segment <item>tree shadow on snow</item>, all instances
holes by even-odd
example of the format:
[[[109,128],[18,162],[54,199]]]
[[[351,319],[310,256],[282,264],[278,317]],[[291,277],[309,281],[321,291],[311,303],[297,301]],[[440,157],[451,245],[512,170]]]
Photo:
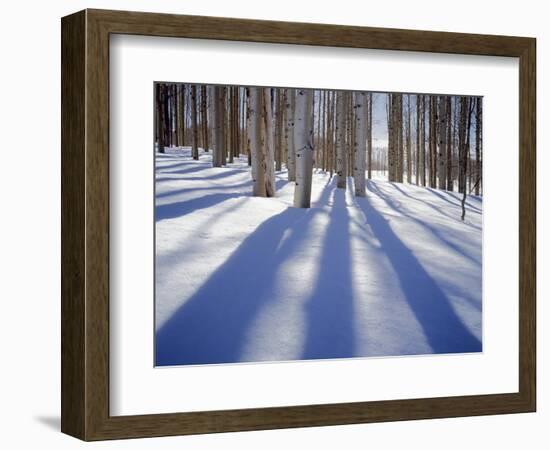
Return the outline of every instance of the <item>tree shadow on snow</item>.
[[[155,172],[157,175],[166,174],[184,174],[202,171],[212,166],[206,163],[192,164],[188,161],[182,161],[179,159],[172,164],[160,165],[157,164],[155,168]],[[182,167],[182,169],[178,168]],[[176,169],[178,170],[171,170]]]
[[[240,173],[245,173],[244,169],[227,169],[223,168],[223,169],[212,174],[204,176],[197,176],[181,177],[175,178],[182,181],[186,181],[188,180],[193,181],[214,180],[223,178]],[[194,172],[199,171],[203,171],[211,166],[205,168],[203,164],[199,166],[197,166],[197,170],[186,169],[178,170],[173,170],[167,171],[163,170],[156,173],[157,176],[162,175],[187,175]],[[157,182],[166,180],[166,178],[160,178],[156,179]]]
[[[453,193],[449,191],[439,192],[435,189],[431,188],[427,188],[427,191],[443,200],[456,207],[461,208],[461,199],[457,199]],[[465,201],[466,210],[479,214],[482,214],[482,210],[472,205],[469,201]],[[474,199],[478,201],[480,200],[476,198],[468,195],[468,199]],[[447,197],[451,197],[453,200],[457,200],[457,203],[452,201]]]
[[[306,236],[309,223],[315,215],[319,213],[320,208],[302,209],[289,208],[263,222],[251,233],[231,255],[209,278],[192,297],[188,299],[156,333],[156,366],[177,365],[231,363],[240,362],[243,351],[246,346],[247,333],[254,319],[270,297],[266,292],[273,288],[278,268],[283,264]],[[327,200],[331,189],[326,186],[319,203]],[[282,237],[291,230],[286,240],[281,244]]]
[[[180,189],[168,190],[164,192],[158,192],[154,195],[156,199],[174,196],[193,192],[212,191],[223,189],[224,191],[229,189],[227,188],[235,189],[250,186],[250,181],[243,182],[221,186],[219,185],[212,185],[204,187],[189,187]],[[241,192],[241,195],[246,195],[246,194]]]
[[[388,222],[371,204],[368,197],[355,199],[357,205],[363,212],[367,222],[379,242],[395,272],[402,289],[403,294],[422,329],[434,353],[458,353],[479,352],[483,349],[481,342],[464,324],[454,310],[447,296],[427,272],[412,252],[399,238],[392,229]]]
[[[193,199],[170,203],[167,203],[155,206],[155,223],[159,221],[183,216],[192,212],[210,207],[229,199],[247,196],[251,194],[243,192],[237,191],[233,193],[215,193],[201,196]],[[198,191],[207,191],[221,189],[221,186],[212,186],[210,187],[186,188],[158,193],[155,194],[155,198],[161,198]],[[275,181],[277,191],[283,188],[289,181],[280,179]],[[230,185],[231,188],[238,188],[250,186],[250,181]]]
[[[459,221],[465,225],[465,226],[469,226],[478,230],[482,230],[480,227],[467,222],[462,222],[460,218],[461,211],[457,210],[455,215],[449,214],[442,209],[429,202],[413,196],[406,192],[395,183],[390,183],[391,186],[404,196],[410,199],[418,202],[423,204],[427,206],[433,210],[447,218],[458,222]]]
[[[442,234],[436,227],[432,226],[426,222],[421,220],[414,216],[405,212],[403,208],[399,208],[389,195],[382,192],[376,184],[370,180],[367,180],[366,186],[368,190],[377,196],[398,214],[411,220],[429,231],[443,244],[469,260],[476,265],[480,265],[480,259],[469,254],[460,246],[452,242],[442,235]]]
[[[346,190],[336,188],[333,192],[333,202],[330,207],[329,220],[322,246],[322,251],[316,285],[305,307],[307,328],[305,344],[301,359],[312,359],[343,358],[355,356],[355,348],[353,310],[353,290],[351,274],[350,236],[349,229],[350,219],[346,202]]]
[[[208,208],[229,199],[241,197],[245,194],[236,192],[237,193],[217,193],[203,196],[189,200],[159,205],[155,205],[155,222],[159,222],[159,221],[183,216],[197,210]]]

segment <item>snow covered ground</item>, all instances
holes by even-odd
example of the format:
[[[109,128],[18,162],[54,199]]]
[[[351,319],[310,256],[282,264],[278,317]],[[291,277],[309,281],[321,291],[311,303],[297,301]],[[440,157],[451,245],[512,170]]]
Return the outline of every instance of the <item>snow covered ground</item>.
[[[467,201],[466,222],[460,221],[460,198],[458,194],[379,180],[367,181],[367,198],[354,198],[351,177],[346,190],[336,188],[335,179],[322,172],[314,173],[311,209],[293,209],[293,183],[286,182],[286,173],[277,173],[277,198],[256,198],[251,196],[250,170],[243,158],[223,168],[211,168],[210,155],[201,153],[200,161],[191,160],[188,148],[156,155],[156,365],[175,365],[223,363],[469,352],[481,352],[482,316],[482,200],[471,195]]]

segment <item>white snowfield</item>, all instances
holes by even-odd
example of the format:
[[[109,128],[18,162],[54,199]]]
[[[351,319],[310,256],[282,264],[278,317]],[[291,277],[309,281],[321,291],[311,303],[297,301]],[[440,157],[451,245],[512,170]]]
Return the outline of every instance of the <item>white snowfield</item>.
[[[224,168],[212,168],[209,154],[201,152],[200,161],[192,161],[188,148],[170,150],[156,156],[156,365],[177,365],[474,352],[482,351],[482,199],[469,195],[465,223],[460,220],[461,211],[459,194],[381,180],[367,180],[367,198],[353,196],[353,179],[348,179],[348,190],[336,188],[335,178],[321,172],[314,172],[311,209],[292,208],[294,185],[286,181],[286,172],[277,173],[277,198],[252,198],[250,170],[243,157]]]

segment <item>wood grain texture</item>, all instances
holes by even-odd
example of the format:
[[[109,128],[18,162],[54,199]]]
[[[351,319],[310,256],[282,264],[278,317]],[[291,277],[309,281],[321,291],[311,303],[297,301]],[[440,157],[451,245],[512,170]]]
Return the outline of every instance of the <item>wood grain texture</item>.
[[[62,24],[62,322],[62,431],[85,440],[110,439],[359,423],[535,411],[536,402],[535,289],[536,200],[535,121],[535,39],[527,38],[310,24],[115,11],[88,10],[63,18]],[[519,392],[503,394],[253,409],[113,417],[109,416],[109,91],[109,37],[111,33],[325,46],[518,57],[520,61],[520,262],[520,315]]]
[[[519,378],[520,390],[535,411],[536,407],[536,42],[533,38],[526,47],[520,58],[519,155],[519,265],[519,362],[520,374]]]
[[[64,18],[62,24],[62,106],[61,110],[62,118],[61,140],[62,146],[61,171],[61,191],[62,195],[61,214],[62,245],[61,254],[62,276],[61,280],[62,294],[61,348],[62,356],[61,379],[62,387],[61,428],[63,432],[82,437],[85,429],[84,412],[86,408],[84,396],[85,388],[84,382],[86,373],[84,361],[85,347],[85,316],[84,312],[85,252],[84,240],[85,230],[84,186],[85,152],[85,68],[84,60],[85,42],[85,12],[80,12]]]

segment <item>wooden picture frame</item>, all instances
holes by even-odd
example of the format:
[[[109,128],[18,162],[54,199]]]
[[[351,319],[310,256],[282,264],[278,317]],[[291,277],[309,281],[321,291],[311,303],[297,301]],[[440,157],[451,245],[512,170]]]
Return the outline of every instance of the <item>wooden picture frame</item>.
[[[535,411],[536,405],[536,126],[536,41],[532,38],[281,22],[100,10],[87,10],[62,18],[62,366],[62,432],[86,440],[129,438],[390,421],[526,412]],[[110,34],[122,34],[291,44],[512,57],[519,57],[519,176],[519,391],[515,393],[347,403],[130,416],[109,416],[109,38]]]

